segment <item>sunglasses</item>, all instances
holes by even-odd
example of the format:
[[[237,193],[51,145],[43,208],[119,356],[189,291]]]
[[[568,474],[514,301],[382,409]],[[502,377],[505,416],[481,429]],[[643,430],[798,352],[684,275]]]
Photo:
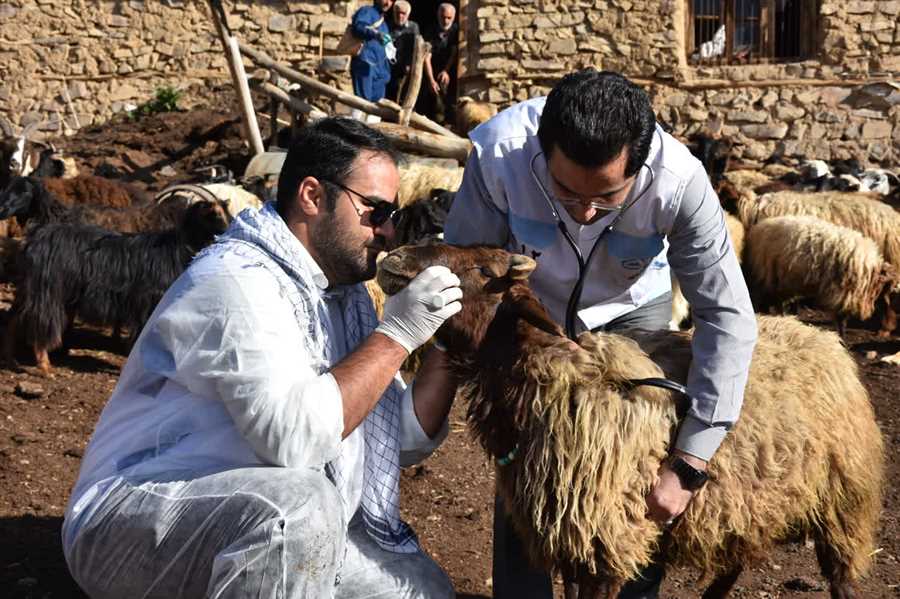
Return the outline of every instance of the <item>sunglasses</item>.
[[[398,209],[395,204],[379,198],[372,198],[364,195],[340,183],[330,180],[325,181],[340,188],[347,193],[358,216],[362,216],[367,213],[369,222],[372,227],[377,227],[383,224],[397,213]],[[366,207],[372,209],[367,212],[359,209],[349,194],[354,194],[359,197],[362,204]]]

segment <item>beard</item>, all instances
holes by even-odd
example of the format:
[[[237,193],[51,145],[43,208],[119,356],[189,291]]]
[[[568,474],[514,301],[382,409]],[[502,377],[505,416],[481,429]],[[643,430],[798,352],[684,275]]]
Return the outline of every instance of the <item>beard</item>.
[[[311,232],[311,241],[317,252],[322,264],[320,265],[325,272],[330,274],[334,279],[331,283],[341,285],[353,284],[372,279],[376,272],[377,251],[370,250],[365,241],[354,238],[350,232],[337,221],[336,214],[332,211],[321,225]],[[376,236],[372,243],[373,246],[384,245],[384,241],[380,236]]]

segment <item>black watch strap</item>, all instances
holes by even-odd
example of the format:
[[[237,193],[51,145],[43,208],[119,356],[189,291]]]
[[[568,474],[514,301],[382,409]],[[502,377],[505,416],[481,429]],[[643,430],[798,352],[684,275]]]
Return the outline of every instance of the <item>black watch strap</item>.
[[[682,485],[686,490],[695,491],[699,489],[705,485],[709,478],[707,473],[694,467],[680,457],[676,456],[670,461],[670,467],[672,471],[676,473]]]

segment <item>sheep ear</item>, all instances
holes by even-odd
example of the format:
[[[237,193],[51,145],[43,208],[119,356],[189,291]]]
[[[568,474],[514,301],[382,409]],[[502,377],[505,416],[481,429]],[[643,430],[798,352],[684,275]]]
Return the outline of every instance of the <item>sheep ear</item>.
[[[5,115],[0,115],[0,129],[6,137],[15,137],[14,127],[9,119]]]
[[[537,267],[536,262],[532,259],[524,255],[518,254],[511,254],[509,261],[509,268],[506,275],[512,280],[523,281],[527,279],[532,271]]]
[[[564,336],[564,332],[552,319],[543,304],[528,290],[517,289],[513,288],[506,295],[503,302],[514,312],[533,326],[543,331],[552,335]]]

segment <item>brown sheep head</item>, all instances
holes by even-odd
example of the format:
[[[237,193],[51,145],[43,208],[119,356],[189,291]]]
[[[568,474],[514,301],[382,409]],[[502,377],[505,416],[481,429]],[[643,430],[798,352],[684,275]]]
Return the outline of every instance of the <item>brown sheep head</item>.
[[[216,235],[224,233],[231,221],[231,216],[228,210],[226,202],[220,200],[214,201],[201,200],[188,206],[182,218],[180,227],[189,247],[195,252],[199,251],[214,241]]]
[[[501,249],[481,246],[457,247],[444,244],[404,246],[389,253],[379,264],[377,281],[387,295],[391,295],[398,292],[425,268],[435,265],[444,265],[460,278],[463,293],[462,310],[445,322],[436,334],[437,338],[455,353],[465,355],[476,353],[484,344],[488,330],[494,322],[502,304],[504,313],[515,316],[548,333],[562,335],[562,331],[550,318],[546,311],[527,286],[527,278],[537,265],[533,259],[523,255],[513,254]]]

